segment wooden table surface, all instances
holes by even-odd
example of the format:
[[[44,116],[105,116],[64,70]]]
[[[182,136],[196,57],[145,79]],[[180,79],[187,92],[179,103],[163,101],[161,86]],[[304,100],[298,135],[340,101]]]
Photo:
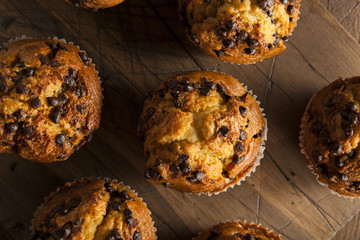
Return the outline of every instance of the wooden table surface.
[[[104,93],[104,103],[101,126],[92,140],[65,162],[44,165],[29,162],[12,155],[0,155],[0,239],[28,239],[30,221],[37,206],[42,203],[45,196],[67,181],[82,177],[97,176],[117,178],[137,191],[148,204],[157,227],[159,239],[191,239],[196,233],[222,221],[237,219],[259,223],[282,234],[284,239],[359,239],[357,227],[360,201],[341,198],[330,193],[328,189],[320,185],[306,167],[304,157],[299,153],[298,140],[300,118],[311,95],[337,78],[360,75],[360,46],[317,0],[303,0],[301,20],[287,45],[288,49],[276,57],[254,65],[240,66],[222,62],[205,55],[185,39],[183,25],[178,22],[176,0],[129,0],[115,8],[94,12],[75,8],[59,0],[38,1],[34,0],[0,0],[0,40],[5,41],[23,34],[34,37],[62,37],[79,45],[94,59],[103,81]],[[253,90],[267,113],[269,131],[265,157],[255,173],[239,186],[213,197],[185,194],[147,183],[143,177],[145,162],[141,145],[136,136],[137,123],[144,99],[149,91],[154,91],[162,80],[176,73],[195,69],[212,69],[231,74]],[[324,1],[329,10],[336,0]]]

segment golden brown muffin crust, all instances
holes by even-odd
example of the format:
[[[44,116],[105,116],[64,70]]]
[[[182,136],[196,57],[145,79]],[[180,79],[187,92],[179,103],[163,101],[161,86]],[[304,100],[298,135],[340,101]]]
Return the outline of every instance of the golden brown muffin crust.
[[[212,228],[205,232],[200,233],[197,237],[193,238],[193,240],[281,240],[280,234],[276,234],[261,226],[260,225],[250,224],[246,222],[235,221],[237,222],[231,222],[221,223],[214,226]]]
[[[360,158],[359,154],[360,130],[359,117],[360,95],[360,76],[344,80],[340,79],[332,83],[328,86],[316,93],[308,105],[302,120],[301,145],[304,149],[308,165],[318,176],[318,180],[322,183],[326,184],[332,190],[344,195],[355,197],[360,197]]]
[[[68,2],[78,7],[80,6],[84,8],[94,9],[94,10],[102,8],[107,8],[112,7],[121,3],[126,0],[65,0]]]
[[[218,59],[235,63],[244,64],[251,64],[269,58],[278,54],[286,49],[284,43],[292,32],[296,26],[298,18],[300,5],[300,0],[178,0],[180,17],[184,23],[186,28],[186,33],[189,39],[206,53]]]
[[[238,81],[232,77],[224,74],[208,71],[194,71],[180,74],[170,78],[161,84],[158,92],[146,100],[139,126],[139,133],[144,141],[144,150],[148,159],[145,174],[146,179],[152,182],[161,183],[166,186],[180,191],[200,193],[214,193],[219,192],[236,183],[253,167],[258,155],[261,144],[264,127],[264,120],[257,103]]]
[[[32,240],[58,240],[62,239],[75,240],[85,239],[88,240],[152,240],[156,239],[154,226],[150,216],[150,212],[140,198],[132,191],[129,188],[110,180],[104,180],[91,178],[73,182],[67,183],[49,196],[41,207],[37,210],[33,223],[33,233]]]
[[[91,138],[92,132],[99,127],[101,110],[101,101],[102,97],[100,83],[98,75],[86,54],[73,45],[56,40],[46,39],[22,39],[9,44],[0,52],[0,153],[15,153],[26,159],[39,162],[50,162],[66,160],[71,154]]]

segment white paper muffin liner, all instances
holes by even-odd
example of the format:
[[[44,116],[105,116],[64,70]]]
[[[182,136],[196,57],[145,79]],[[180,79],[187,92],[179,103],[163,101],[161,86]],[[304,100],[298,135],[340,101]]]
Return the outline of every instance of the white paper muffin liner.
[[[274,233],[274,231],[262,226],[261,224],[257,224],[253,223],[254,222],[249,223],[245,220],[243,221],[239,220],[235,219],[237,220],[230,220],[223,222],[218,223],[203,231],[198,232],[195,237],[192,238],[192,240],[197,240],[198,236],[199,238],[200,234],[202,234],[210,230],[211,228],[220,224],[233,223],[237,223],[243,226],[248,224],[253,226],[252,227],[261,229],[265,231],[266,231],[267,234],[271,235],[271,237],[279,237],[277,238],[281,239],[281,234],[279,233]]]
[[[346,195],[343,195],[329,188],[328,184],[325,183],[320,181],[319,178],[320,177],[318,173],[317,174],[314,168],[316,167],[311,163],[310,159],[310,156],[308,156],[305,150],[305,147],[304,140],[306,123],[308,118],[307,112],[310,105],[317,95],[320,90],[314,94],[309,101],[303,115],[301,119],[300,127],[299,142],[300,152],[305,156],[306,160],[306,165],[315,176],[318,183],[323,186],[327,187],[333,195],[344,198],[353,200],[355,199],[359,199],[358,197],[354,197]]]
[[[65,182],[62,186],[56,187],[58,188],[54,191],[49,193],[44,199],[43,203],[37,207],[33,215],[33,217],[31,221],[31,225],[29,228],[30,231],[32,236],[35,233],[34,228],[34,221],[37,214],[40,209],[46,204],[48,199],[51,198],[58,193],[58,191],[62,189],[65,185],[67,183],[74,184],[82,182],[88,180],[102,180],[109,183],[114,183],[123,187],[128,191],[132,193],[137,196],[147,209],[149,213],[151,220],[152,225],[155,231],[154,233],[155,235],[155,239],[157,239],[156,232],[157,232],[157,228],[155,227],[155,223],[151,217],[152,212],[151,212],[143,198],[139,197],[137,192],[130,187],[130,186],[126,185],[122,182],[117,179],[115,179],[107,177],[82,177],[84,178],[77,179],[71,182]]]

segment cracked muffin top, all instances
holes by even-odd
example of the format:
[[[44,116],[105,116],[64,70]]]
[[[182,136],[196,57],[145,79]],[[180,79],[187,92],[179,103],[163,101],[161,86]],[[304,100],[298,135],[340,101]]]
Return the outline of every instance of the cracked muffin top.
[[[150,216],[150,212],[143,201],[128,187],[114,181],[90,178],[67,183],[62,187],[58,188],[56,192],[50,194],[47,198],[44,204],[39,207],[35,214],[32,225],[33,229],[32,240],[58,240],[62,239],[75,240],[85,239],[88,240],[156,240],[155,230],[152,220]]]
[[[72,4],[76,6],[77,7],[81,7],[94,10],[112,7],[121,3],[126,0],[66,0],[67,2]]]
[[[146,99],[139,125],[139,134],[144,142],[144,151],[147,158],[147,168],[145,172],[145,177],[149,182],[161,183],[165,186],[184,192],[205,193],[217,193],[238,182],[250,171],[252,171],[258,157],[264,133],[265,123],[258,104],[249,92],[235,79],[229,75],[208,71],[194,71],[180,74],[170,78],[161,84],[157,93]]]
[[[309,103],[302,119],[300,138],[300,144],[306,156],[308,165],[317,176],[319,181],[327,186],[332,190],[340,194],[355,197],[360,197],[360,149],[359,145],[360,137],[359,111],[360,101],[360,77],[355,77],[344,80],[339,79],[315,94]]]
[[[276,234],[261,226],[260,225],[250,224],[246,222],[234,221],[236,222],[231,222],[221,223],[214,226],[207,231],[201,233],[196,237],[192,240],[281,240],[280,234]]]
[[[222,60],[240,64],[251,64],[269,58],[278,54],[286,49],[284,43],[288,38],[296,26],[298,18],[300,5],[300,0],[178,0],[180,17],[184,23],[186,28],[186,33],[189,39],[206,53],[213,57]]]
[[[0,152],[17,154],[26,159],[43,163],[66,160],[70,155],[87,141],[91,139],[92,132],[99,127],[102,95],[99,78],[95,69],[85,52],[74,46],[57,40],[45,39],[23,39],[7,44],[0,52]]]

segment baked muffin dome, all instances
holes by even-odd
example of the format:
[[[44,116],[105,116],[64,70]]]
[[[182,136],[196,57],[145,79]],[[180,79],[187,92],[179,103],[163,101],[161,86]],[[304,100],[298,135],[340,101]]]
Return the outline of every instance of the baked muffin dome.
[[[284,43],[288,38],[296,26],[298,18],[300,5],[300,0],[231,0],[227,1],[223,0],[178,0],[180,16],[185,25],[188,38],[202,50],[209,55],[218,59],[234,63],[243,64],[251,64],[269,58],[278,54],[286,49]]]
[[[90,178],[67,183],[62,187],[58,188],[56,192],[50,194],[43,205],[39,207],[35,214],[32,225],[33,231],[32,240],[58,240],[62,239],[73,240],[81,239],[92,240],[156,240],[155,230],[152,220],[150,216],[150,212],[140,197],[128,187],[115,181]]]
[[[68,2],[78,7],[81,7],[91,9],[99,9],[112,7],[121,3],[126,0],[65,0]]]
[[[194,71],[180,74],[170,78],[161,84],[157,93],[146,99],[139,125],[139,133],[144,142],[144,150],[147,157],[147,168],[145,172],[145,178],[149,181],[155,183],[161,183],[165,186],[184,192],[205,193],[215,193],[220,192],[240,181],[248,172],[252,171],[259,154],[265,127],[264,119],[257,103],[250,93],[233,77],[220,73],[208,71]]]
[[[197,237],[193,238],[193,240],[281,240],[280,235],[276,234],[261,226],[260,225],[250,224],[246,222],[235,221],[231,222],[221,223],[214,226],[205,232],[200,233]]]
[[[360,103],[360,76],[344,80],[340,79],[332,83],[328,86],[316,93],[310,101],[303,116],[302,121],[300,137],[300,143],[302,150],[306,157],[308,166],[317,176],[319,182],[326,185],[332,190],[340,194],[353,197],[360,197],[360,150],[359,146],[360,138],[359,109]]]
[[[22,39],[8,44],[0,52],[0,153],[15,153],[26,159],[43,163],[65,160],[76,150],[91,138],[92,132],[99,127],[100,119],[102,94],[99,78],[96,71],[86,53],[73,45],[56,40],[46,39]]]

